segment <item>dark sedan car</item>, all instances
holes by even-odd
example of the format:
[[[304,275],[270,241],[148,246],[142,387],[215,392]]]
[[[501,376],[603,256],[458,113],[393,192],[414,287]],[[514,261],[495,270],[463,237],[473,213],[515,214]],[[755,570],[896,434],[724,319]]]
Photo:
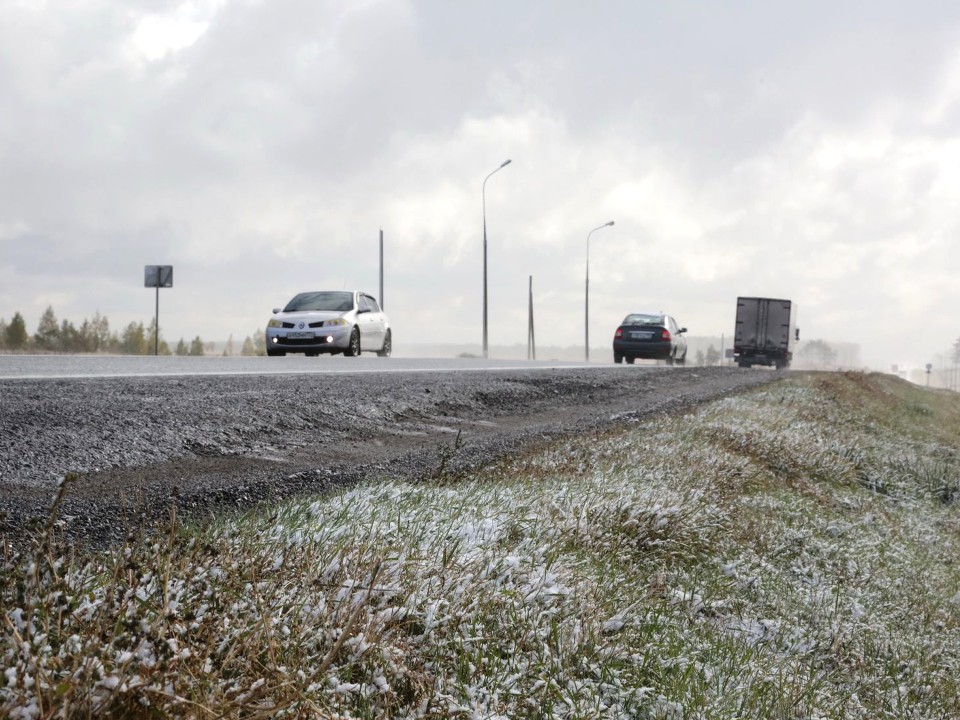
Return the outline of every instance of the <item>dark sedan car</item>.
[[[685,363],[687,346],[683,333],[687,332],[687,328],[679,327],[674,318],[662,312],[641,313],[628,314],[615,332],[613,343],[614,362],[619,364],[625,359],[628,364],[633,364],[636,358],[647,359],[665,360],[668,365]]]

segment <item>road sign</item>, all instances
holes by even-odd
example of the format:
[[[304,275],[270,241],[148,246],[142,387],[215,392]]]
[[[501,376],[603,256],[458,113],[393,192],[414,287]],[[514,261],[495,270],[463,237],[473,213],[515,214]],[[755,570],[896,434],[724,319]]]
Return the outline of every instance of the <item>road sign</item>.
[[[173,286],[173,266],[165,265],[145,265],[145,287],[152,288],[169,288]]]
[[[144,274],[145,280],[145,287],[150,288],[155,288],[156,299],[155,303],[155,345],[154,354],[158,355],[159,329],[159,288],[171,288],[173,285],[173,266],[167,265],[146,265]]]

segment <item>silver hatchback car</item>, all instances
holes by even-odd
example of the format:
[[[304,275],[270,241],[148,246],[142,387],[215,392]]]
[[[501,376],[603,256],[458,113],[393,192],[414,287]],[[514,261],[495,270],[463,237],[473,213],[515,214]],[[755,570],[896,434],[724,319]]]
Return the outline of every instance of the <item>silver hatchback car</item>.
[[[268,356],[282,356],[288,353],[303,353],[308,356],[316,356],[322,353],[356,356],[362,351],[375,351],[380,358],[390,356],[392,349],[392,334],[387,317],[373,296],[359,291],[314,291],[296,294],[283,309],[275,308],[266,328],[266,350]]]

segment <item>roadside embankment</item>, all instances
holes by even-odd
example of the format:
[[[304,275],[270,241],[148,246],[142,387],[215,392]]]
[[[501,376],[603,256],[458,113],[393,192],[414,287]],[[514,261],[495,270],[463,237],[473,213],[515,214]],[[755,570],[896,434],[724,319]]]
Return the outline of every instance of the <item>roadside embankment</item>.
[[[415,482],[383,477],[194,531],[171,519],[165,536],[136,539],[114,552],[74,555],[60,543],[54,523],[28,556],[7,556],[0,593],[6,617],[0,643],[7,683],[0,690],[0,709],[12,718],[47,714],[220,717],[492,717],[927,718],[960,716],[960,504],[960,404],[954,394],[931,392],[881,375],[804,375],[673,413],[630,417],[469,470],[444,468]]]

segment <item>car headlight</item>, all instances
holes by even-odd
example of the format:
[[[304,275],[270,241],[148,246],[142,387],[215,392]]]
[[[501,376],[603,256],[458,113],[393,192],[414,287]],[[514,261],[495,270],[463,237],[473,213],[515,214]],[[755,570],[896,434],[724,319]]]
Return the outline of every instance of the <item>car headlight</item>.
[[[348,324],[347,320],[340,318],[328,320],[324,321],[324,326],[327,327],[340,326],[344,326]]]
[[[267,327],[270,328],[275,328],[282,327],[282,321],[278,319],[269,319]]]

